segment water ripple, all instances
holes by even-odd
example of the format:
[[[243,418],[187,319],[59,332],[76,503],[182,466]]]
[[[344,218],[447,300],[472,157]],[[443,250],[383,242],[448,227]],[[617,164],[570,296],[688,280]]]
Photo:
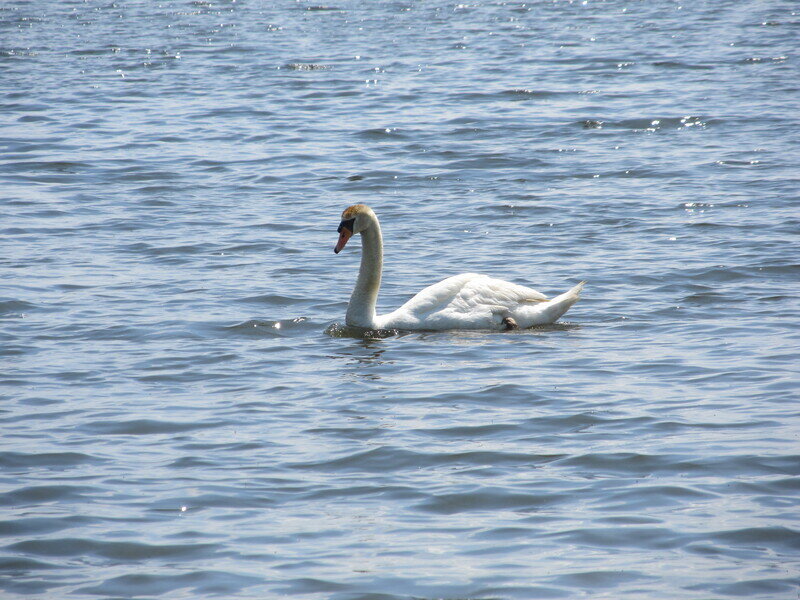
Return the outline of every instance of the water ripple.
[[[554,2],[249,3],[245,2],[117,3],[9,2],[0,5],[0,105],[6,118],[0,142],[0,338],[3,447],[0,452],[0,595],[4,598],[270,598],[279,596],[339,600],[594,598],[794,598],[798,592],[800,473],[797,439],[798,285],[797,20],[792,3]],[[370,204],[380,216],[385,247],[379,313],[401,305],[417,291],[456,272],[482,272],[557,294],[571,281],[588,280],[584,296],[560,323],[522,332],[369,331],[342,324],[359,265],[359,239],[338,257],[331,252],[341,211],[354,202]]]

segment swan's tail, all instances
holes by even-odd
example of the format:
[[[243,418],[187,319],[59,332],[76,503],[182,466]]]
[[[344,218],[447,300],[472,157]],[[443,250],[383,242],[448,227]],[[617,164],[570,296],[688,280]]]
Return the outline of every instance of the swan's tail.
[[[585,285],[586,281],[582,281],[568,291],[552,299],[549,303],[565,305],[565,310],[571,307],[580,297],[580,293]]]
[[[522,328],[552,323],[566,313],[569,308],[579,300],[581,292],[586,282],[582,281],[568,291],[555,297],[547,302],[543,302],[528,310],[519,323]]]

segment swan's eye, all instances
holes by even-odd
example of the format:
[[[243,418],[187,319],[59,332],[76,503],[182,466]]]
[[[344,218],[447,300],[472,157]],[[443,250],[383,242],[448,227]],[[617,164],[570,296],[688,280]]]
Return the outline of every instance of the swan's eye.
[[[342,220],[337,230],[338,233],[341,233],[343,228],[347,229],[352,233],[354,230],[354,224],[355,218],[346,220]]]

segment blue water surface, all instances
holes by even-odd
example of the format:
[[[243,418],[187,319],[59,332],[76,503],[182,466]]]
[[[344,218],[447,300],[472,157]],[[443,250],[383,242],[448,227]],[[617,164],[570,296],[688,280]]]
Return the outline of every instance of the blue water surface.
[[[319,0],[76,1],[7,0],[0,5],[0,592],[2,598],[300,598],[312,600],[797,598],[800,587],[800,263],[798,249],[800,226],[800,7],[795,1],[507,1]],[[514,332],[423,332],[351,336],[340,328],[358,268],[359,242],[334,255],[340,211],[354,202],[370,204],[381,218],[387,252],[379,310],[388,312],[430,283],[463,271],[483,272],[555,294],[587,279],[583,299],[556,325]]]

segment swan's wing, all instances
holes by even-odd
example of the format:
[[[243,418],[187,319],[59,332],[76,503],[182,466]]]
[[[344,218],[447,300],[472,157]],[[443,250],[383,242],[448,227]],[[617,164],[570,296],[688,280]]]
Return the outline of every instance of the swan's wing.
[[[544,295],[530,288],[479,274],[467,273],[445,279],[424,289],[395,311],[377,319],[379,326],[391,328],[434,329],[469,328],[493,328],[499,326],[503,317],[513,313],[521,304],[528,305],[548,301]]]

